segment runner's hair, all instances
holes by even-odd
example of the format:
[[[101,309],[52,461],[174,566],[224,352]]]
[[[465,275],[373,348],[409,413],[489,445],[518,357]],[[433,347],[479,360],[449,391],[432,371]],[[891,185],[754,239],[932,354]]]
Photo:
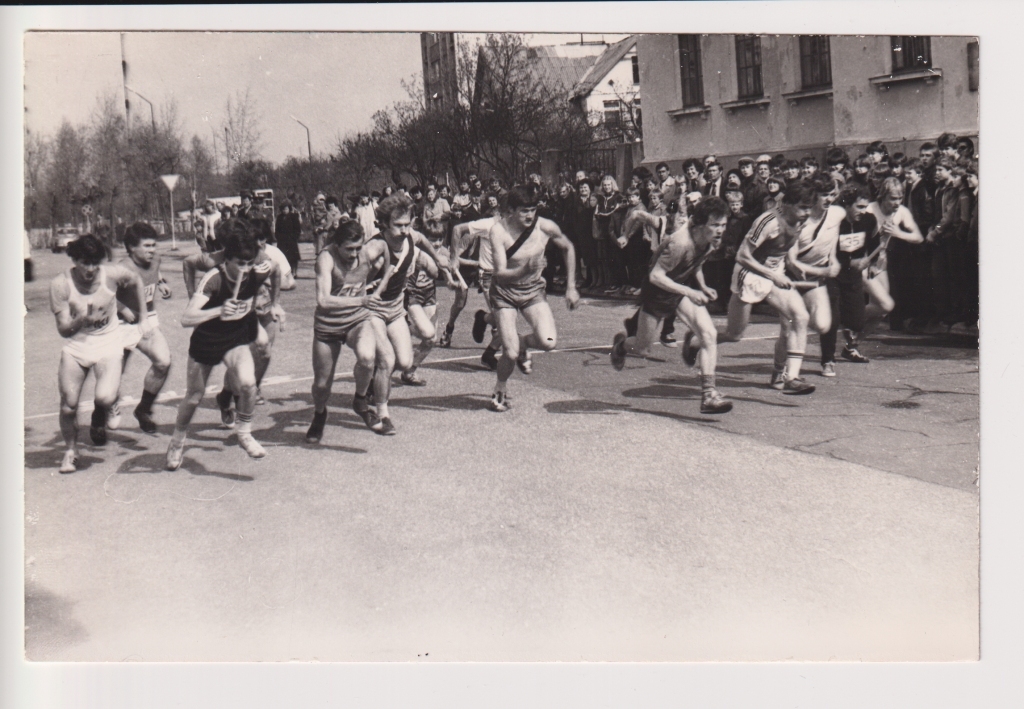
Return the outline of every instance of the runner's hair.
[[[66,248],[67,255],[73,260],[80,261],[85,264],[94,265],[101,263],[107,254],[106,250],[101,240],[92,234],[88,233],[80,236],[76,239],[68,244]]]
[[[812,182],[805,180],[797,180],[786,186],[783,192],[782,203],[792,205],[812,205],[816,202],[818,195],[818,191]]]
[[[523,185],[515,185],[508,193],[506,199],[506,208],[510,212],[520,208],[532,208],[536,207],[539,201],[539,195],[537,190]]]
[[[378,222],[383,226],[390,226],[391,222],[397,217],[411,215],[413,211],[414,202],[409,196],[400,192],[396,192],[382,200],[376,208],[376,214]]]
[[[255,231],[251,223],[243,219],[233,218],[225,222],[217,238],[224,244],[224,255],[226,259],[237,258],[248,261],[255,259],[259,251]]]
[[[705,226],[711,218],[727,218],[730,212],[728,205],[721,197],[710,196],[705,198],[694,207],[690,216],[690,224],[693,226]]]
[[[158,240],[158,233],[151,225],[144,222],[135,222],[126,229],[123,238],[124,246],[130,251],[139,245],[141,241],[150,239],[154,240]]]
[[[338,246],[357,241],[361,241],[364,237],[364,231],[362,226],[358,221],[350,220],[339,224],[331,233],[331,241]]]

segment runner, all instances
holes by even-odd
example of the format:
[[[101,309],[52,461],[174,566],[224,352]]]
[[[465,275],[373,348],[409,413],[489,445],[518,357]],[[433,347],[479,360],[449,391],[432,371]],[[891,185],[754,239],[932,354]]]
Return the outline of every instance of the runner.
[[[405,317],[404,295],[409,277],[417,260],[417,250],[423,250],[451,284],[451,278],[446,268],[439,263],[437,254],[424,235],[412,229],[414,203],[409,196],[399,193],[382,200],[378,208],[377,219],[381,232],[366,243],[365,254],[371,265],[368,288],[376,288],[379,295],[368,303],[378,343],[382,348],[386,342],[391,344],[380,358],[374,376],[374,397],[382,427],[378,432],[384,435],[394,435],[395,430],[388,414],[388,403],[392,370],[397,367],[403,372],[403,379],[407,384],[422,385],[419,377],[406,378],[407,371],[416,367],[408,322]],[[427,334],[420,329],[420,336]]]
[[[171,356],[167,342],[159,326],[154,297],[158,290],[163,299],[169,299],[172,294],[160,270],[161,258],[157,251],[157,231],[148,224],[139,221],[126,229],[123,240],[129,256],[118,263],[138,275],[144,284],[145,294],[145,304],[136,301],[134,287],[118,290],[119,312],[123,321],[120,327],[125,334],[123,368],[132,352],[137,349],[149,358],[151,365],[145,377],[142,395],[133,413],[143,431],[147,433],[156,433],[158,427],[152,418],[152,407],[167,378],[171,362]],[[111,406],[107,427],[115,429],[119,426],[120,414],[118,404]],[[140,324],[142,319],[147,319],[151,327],[147,336],[141,337]]]
[[[364,249],[364,231],[358,220],[340,224],[333,232],[329,243],[316,259],[316,293],[317,303],[314,318],[313,364],[314,374],[312,393],[314,408],[313,420],[306,434],[306,442],[320,443],[327,417],[327,406],[331,393],[337,361],[342,345],[347,345],[354,351],[357,360],[354,367],[355,389],[353,409],[373,431],[379,432],[383,424],[368,404],[367,394],[372,381],[378,349],[368,304],[376,295],[367,293],[367,278],[371,266]]]
[[[109,407],[116,402],[121,377],[124,339],[118,323],[116,294],[119,288],[133,288],[136,303],[145,303],[145,286],[137,274],[117,264],[101,265],[107,254],[104,244],[92,234],[86,234],[67,245],[66,251],[73,263],[72,267],[52,279],[50,286],[50,302],[58,331],[67,341],[62,350],[58,373],[58,384],[61,397],[60,428],[66,447],[59,470],[60,474],[76,472],[78,459],[77,440],[77,410],[82,387],[89,372],[93,370],[95,377],[94,409],[91,418],[90,437],[94,445],[103,446],[107,441],[106,425]],[[138,326],[141,336],[148,336],[153,324],[145,317]]]
[[[280,290],[282,268],[269,256],[266,242],[268,222],[260,217],[247,222],[255,235],[259,249],[254,268],[255,273],[270,276],[262,282],[256,300],[255,310],[258,322],[257,336],[253,344],[253,356],[257,380],[256,405],[266,404],[259,387],[268,368],[273,346],[278,330],[283,330],[286,317],[282,307],[271,307],[271,303],[276,303]],[[208,272],[225,263],[225,250],[210,254],[196,254],[183,260],[183,274],[189,299],[195,294],[196,272]],[[229,427],[234,424],[234,408],[238,405],[237,397],[232,396],[230,387],[226,380],[222,391],[218,393],[216,400],[222,415],[222,422]]]
[[[476,310],[472,332],[473,339],[478,343],[482,342],[488,325],[492,326],[492,336],[481,357],[481,363],[493,371],[498,365],[497,353],[501,345],[489,293],[493,277],[493,251],[490,239],[490,231],[498,219],[497,215],[458,225],[453,230],[453,253],[459,253],[459,271],[463,281],[468,284],[474,281],[478,284],[478,290],[483,294],[485,309]],[[468,295],[468,288],[464,291],[457,291],[452,307],[448,328],[454,329],[454,321],[465,305]]]
[[[415,373],[420,364],[426,359],[435,344],[436,330],[436,280],[439,276],[438,263],[417,246],[412,283],[406,285],[405,302],[410,333],[419,338],[420,342],[414,349],[412,366],[401,373],[401,382],[414,386],[425,386],[426,382]],[[436,256],[445,266],[449,266],[446,249],[437,243],[434,247]],[[448,267],[442,270],[450,287],[458,290],[459,285],[452,280]]]
[[[175,470],[181,465],[188,426],[205,393],[208,378],[214,366],[224,362],[227,368],[225,379],[228,393],[238,399],[236,416],[238,424],[236,431],[238,443],[251,458],[263,458],[267,453],[252,436],[252,422],[256,393],[256,374],[251,347],[257,338],[260,327],[254,307],[256,297],[261,285],[271,277],[271,269],[257,269],[259,248],[253,227],[246,220],[235,218],[225,222],[217,238],[224,244],[223,262],[204,276],[181,317],[181,326],[194,328],[190,341],[187,369],[187,392],[179,407],[174,431],[166,455],[166,469]],[[272,290],[271,309],[276,308],[277,288]]]
[[[689,222],[667,237],[654,253],[649,277],[642,283],[637,334],[628,338],[626,333],[619,333],[614,338],[610,356],[613,367],[620,372],[623,368],[627,354],[646,356],[659,335],[661,322],[674,314],[688,326],[687,345],[696,332],[700,343],[699,354],[694,358],[700,362],[702,393],[701,414],[721,414],[732,410],[732,404],[719,393],[715,385],[715,372],[717,357],[717,332],[705,305],[718,297],[716,291],[705,284],[702,269],[704,261],[719,247],[728,222],[729,206],[719,197],[706,197],[693,210]],[[637,211],[634,217],[645,224],[660,229],[664,218]]]
[[[738,342],[746,329],[753,305],[764,300],[777,309],[787,325],[785,367],[781,377],[773,372],[771,386],[791,395],[812,393],[816,388],[799,377],[806,345],[809,316],[804,301],[785,272],[787,256],[797,247],[801,231],[817,201],[817,190],[811,183],[798,181],[786,187],[778,207],[769,209],[755,220],[737,252],[731,287],[732,296],[728,308],[727,330],[718,333],[718,342]]]
[[[904,186],[898,178],[890,177],[882,181],[878,189],[877,200],[869,204],[869,210],[878,223],[879,235],[881,243],[876,253],[872,255],[871,263],[863,272],[869,303],[865,312],[865,329],[868,329],[892,311],[895,305],[894,301],[890,294],[890,287],[887,266],[887,252],[891,238],[896,238],[911,244],[920,244],[925,240],[918,227],[909,209],[903,205],[904,193]]]
[[[437,345],[446,348],[450,347],[456,320],[467,304],[470,287],[477,284],[477,273],[479,266],[480,237],[483,229],[475,229],[470,225],[479,222],[488,224],[487,229],[493,224],[494,218],[455,225],[452,230],[450,252],[453,266],[457,269],[458,277],[455,294],[450,310],[448,321]]]
[[[580,300],[575,285],[575,255],[573,245],[554,222],[536,216],[537,192],[518,185],[508,193],[506,212],[490,230],[490,239],[493,250],[494,267],[490,295],[503,345],[503,354],[498,364],[496,385],[491,402],[491,409],[500,413],[511,408],[506,384],[517,365],[524,374],[531,374],[532,364],[528,351],[529,347],[549,351],[556,346],[556,331],[553,316],[546,298],[546,283],[541,273],[544,267],[544,252],[550,240],[562,250],[567,272],[565,301],[571,311]],[[521,312],[534,331],[527,335],[520,335],[517,330],[517,313]]]

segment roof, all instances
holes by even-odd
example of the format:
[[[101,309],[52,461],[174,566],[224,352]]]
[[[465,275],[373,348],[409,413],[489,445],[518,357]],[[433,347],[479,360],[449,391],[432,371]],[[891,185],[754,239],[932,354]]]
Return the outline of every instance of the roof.
[[[570,95],[570,100],[578,99],[586,96],[599,84],[635,45],[637,40],[635,34],[610,46],[602,53],[588,70],[575,85]]]
[[[567,92],[571,91],[585,76],[594,64],[597,55],[581,56],[565,56],[556,46],[543,46],[528,49],[529,54],[536,71],[537,77],[553,88],[557,88]]]

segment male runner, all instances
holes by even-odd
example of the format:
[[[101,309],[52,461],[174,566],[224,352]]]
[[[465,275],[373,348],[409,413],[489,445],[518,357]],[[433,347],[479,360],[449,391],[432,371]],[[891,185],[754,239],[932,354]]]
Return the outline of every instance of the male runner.
[[[380,432],[383,427],[375,412],[368,405],[367,394],[372,381],[378,349],[370,312],[366,306],[377,295],[367,293],[367,281],[371,266],[364,249],[364,232],[360,222],[352,220],[339,225],[333,232],[329,243],[316,259],[316,308],[314,318],[313,362],[314,378],[312,389],[314,416],[306,435],[307,443],[319,443],[322,438],[337,360],[343,345],[347,345],[354,351],[357,360],[354,367],[355,389],[353,409],[373,431]]]
[[[511,408],[507,392],[507,382],[517,365],[525,375],[533,370],[527,347],[550,351],[556,346],[556,331],[553,316],[546,298],[546,282],[541,274],[544,267],[544,252],[550,240],[561,249],[567,270],[566,301],[570,310],[575,309],[580,298],[575,285],[575,252],[573,246],[554,221],[536,216],[538,193],[523,186],[516,186],[508,193],[506,211],[490,230],[490,239],[493,250],[494,268],[490,294],[504,351],[497,368],[497,380],[490,408],[500,413]],[[517,313],[522,313],[533,330],[529,335],[519,335],[517,328]]]
[[[260,287],[271,275],[271,269],[256,270],[259,248],[252,224],[243,219],[233,218],[225,223],[217,237],[224,245],[223,262],[204,276],[181,317],[181,326],[194,328],[190,341],[187,369],[187,392],[179,407],[174,431],[167,451],[166,465],[169,470],[175,470],[181,465],[188,426],[205,393],[207,381],[213,367],[223,362],[227,367],[225,379],[229,394],[238,398],[236,435],[239,444],[251,458],[263,458],[267,453],[252,436],[252,421],[256,392],[256,375],[251,347],[257,338],[260,327],[254,308],[254,302]],[[273,288],[271,307],[275,309],[277,290]]]
[[[149,358],[151,365],[145,377],[141,400],[133,412],[142,431],[155,434],[157,427],[152,418],[152,407],[167,378],[171,362],[171,356],[168,344],[160,328],[154,301],[157,290],[164,299],[170,298],[172,294],[160,270],[161,258],[157,251],[157,231],[148,224],[139,222],[127,227],[123,239],[129,258],[120,260],[119,264],[136,273],[144,283],[145,303],[136,302],[134,287],[118,291],[119,309],[123,322],[120,327],[127,332],[125,343],[124,364],[132,351],[137,349]],[[120,420],[116,402],[111,408],[108,423],[109,428],[117,428],[115,421]],[[139,325],[144,318],[151,325],[148,336],[141,337]]]
[[[488,325],[492,326],[492,337],[481,357],[481,363],[493,370],[497,369],[498,362],[496,354],[501,345],[500,336],[497,329],[489,294],[493,276],[493,250],[490,239],[490,230],[498,220],[498,216],[492,216],[455,226],[452,237],[452,253],[458,254],[460,273],[467,284],[475,280],[484,297],[485,309],[476,310],[472,332],[473,340],[481,344]],[[447,328],[453,330],[455,321],[468,299],[468,287],[463,291],[457,291]]]
[[[145,286],[137,274],[117,264],[102,265],[107,253],[103,242],[91,234],[85,234],[69,244],[66,251],[73,263],[72,267],[52,279],[50,286],[50,302],[58,331],[67,341],[62,350],[58,373],[58,384],[61,397],[60,427],[66,448],[59,470],[60,474],[75,472],[77,468],[77,412],[82,386],[90,370],[95,374],[94,408],[91,421],[90,438],[95,445],[104,446],[107,440],[106,427],[109,407],[116,402],[121,377],[124,337],[119,330],[116,293],[119,288],[134,289],[136,303],[145,302]],[[142,336],[147,336],[153,324],[146,318],[138,324]]]
[[[378,358],[378,365],[374,375],[374,397],[383,435],[394,435],[394,427],[387,412],[392,370],[396,367],[405,374],[416,365],[406,313],[404,296],[408,280],[416,261],[418,249],[424,251],[451,284],[450,275],[426,237],[412,228],[414,202],[408,195],[397,193],[382,200],[377,211],[378,222],[381,232],[366,243],[365,254],[371,265],[368,288],[377,288],[379,295],[367,304],[372,314],[375,333],[380,344],[387,342],[391,345],[382,362]],[[404,382],[415,385],[422,380],[411,381],[403,377]]]
[[[257,335],[253,345],[253,356],[257,385],[255,401],[257,405],[265,404],[259,388],[270,361],[272,349],[278,330],[283,330],[286,315],[280,306],[272,307],[277,301],[280,290],[282,269],[266,254],[267,222],[261,218],[255,218],[248,222],[256,238],[259,249],[254,269],[257,274],[269,276],[261,284],[254,304],[258,323]],[[196,291],[195,276],[197,272],[209,272],[225,262],[225,250],[209,254],[196,254],[183,260],[183,273],[187,294],[190,299]],[[237,400],[231,395],[231,388],[226,381],[222,390],[217,394],[216,401],[221,410],[222,422],[229,427],[234,425],[235,415],[233,405],[237,407]]]
[[[450,310],[448,321],[438,343],[442,347],[450,347],[456,321],[468,302],[469,287],[477,284],[478,258],[482,229],[475,229],[470,225],[479,222],[488,222],[487,230],[493,223],[493,218],[454,225],[452,229],[450,251],[452,264],[458,274],[455,295]]]
[[[737,252],[731,287],[732,296],[728,308],[727,330],[718,333],[718,342],[738,342],[747,326],[753,305],[764,300],[777,309],[787,323],[785,368],[780,376],[773,372],[771,386],[791,395],[812,393],[816,388],[799,377],[806,345],[809,316],[803,300],[785,273],[787,256],[797,247],[801,231],[817,201],[817,191],[813,184],[799,180],[786,187],[778,208],[769,209],[755,220]]]
[[[715,385],[715,370],[717,358],[717,332],[705,305],[717,298],[717,292],[705,284],[702,269],[704,261],[719,247],[728,222],[729,206],[720,197],[707,197],[694,208],[689,221],[667,237],[654,253],[649,277],[642,283],[637,334],[628,338],[626,333],[619,333],[614,338],[610,356],[613,367],[620,372],[623,368],[627,354],[646,356],[659,334],[661,322],[674,314],[689,327],[688,342],[694,332],[701,342],[697,359],[700,363],[702,391],[701,414],[727,413],[733,405],[719,393]],[[664,218],[637,211],[632,218],[659,229]]]

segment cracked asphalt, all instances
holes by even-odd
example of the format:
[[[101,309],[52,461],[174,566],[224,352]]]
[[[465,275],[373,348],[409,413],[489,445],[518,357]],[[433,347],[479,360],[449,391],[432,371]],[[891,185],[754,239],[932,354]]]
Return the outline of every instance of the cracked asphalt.
[[[500,415],[485,410],[494,375],[482,369],[469,330],[480,296],[473,294],[450,349],[436,349],[422,370],[427,388],[394,387],[391,410],[399,435],[386,440],[369,433],[350,410],[352,355],[342,355],[325,440],[316,448],[301,441],[310,416],[312,267],[304,260],[298,288],[282,295],[290,321],[275,350],[254,428],[270,455],[258,463],[241,454],[208,397],[196,417],[181,471],[162,471],[163,456],[183,378],[188,332],[176,325],[184,300],[180,257],[163,249],[174,298],[157,305],[176,362],[155,413],[161,431],[150,437],[126,422],[103,450],[83,444],[83,465],[74,476],[56,473],[61,453],[55,376],[61,343],[47,305],[48,280],[70,262],[63,255],[35,252],[37,281],[26,285],[25,508],[26,654],[32,660],[408,660],[919,660],[974,659],[978,653],[978,520],[979,382],[977,342],[881,332],[864,344],[868,366],[840,362],[836,379],[820,378],[815,337],[804,370],[819,391],[808,397],[786,397],[767,387],[775,321],[758,315],[743,342],[720,347],[718,385],[736,408],[721,418],[699,414],[699,379],[672,348],[656,347],[656,360],[629,359],[622,373],[608,365],[608,344],[631,309],[627,303],[586,298],[576,313],[552,297],[559,334],[558,351],[536,355],[533,375],[512,377],[513,411]],[[123,380],[123,393],[137,398],[146,365],[133,357]],[[442,314],[451,296],[440,291]]]

